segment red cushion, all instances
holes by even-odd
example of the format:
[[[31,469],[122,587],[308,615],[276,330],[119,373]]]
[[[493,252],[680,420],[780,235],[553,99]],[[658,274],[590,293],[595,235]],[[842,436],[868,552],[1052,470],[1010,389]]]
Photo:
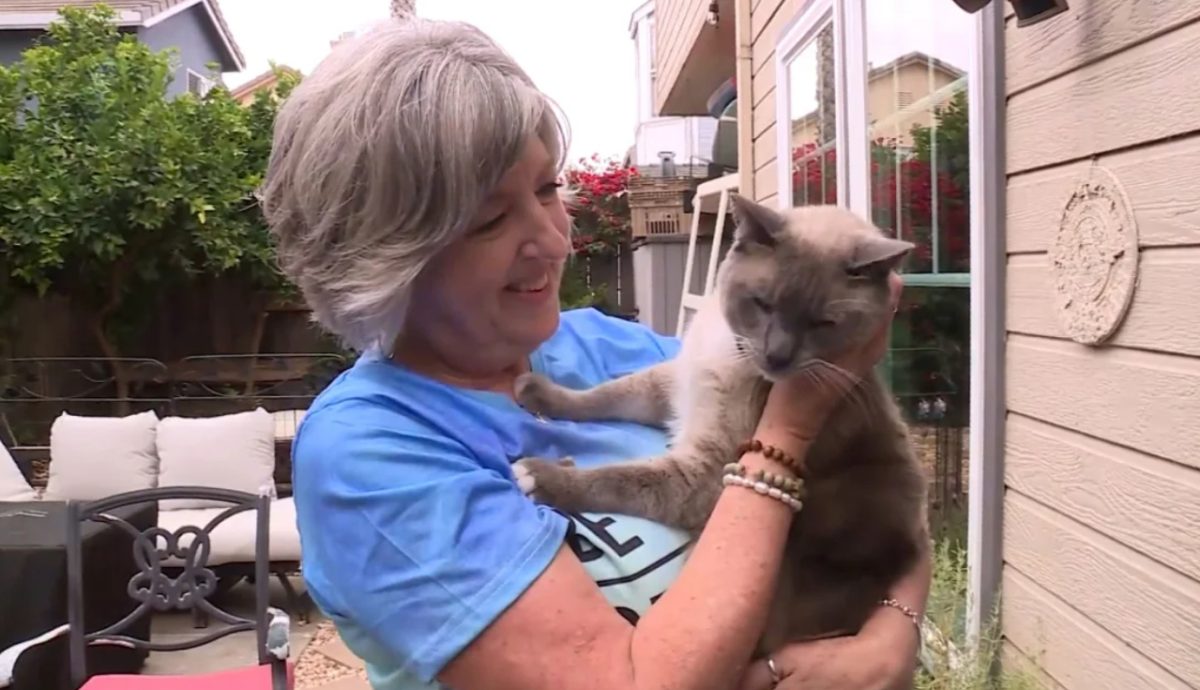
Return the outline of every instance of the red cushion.
[[[163,676],[118,674],[93,676],[79,690],[212,690],[216,688],[223,690],[271,690],[271,667],[267,665],[258,665],[213,673],[190,676]],[[288,688],[292,688],[294,683],[292,664],[288,663]]]

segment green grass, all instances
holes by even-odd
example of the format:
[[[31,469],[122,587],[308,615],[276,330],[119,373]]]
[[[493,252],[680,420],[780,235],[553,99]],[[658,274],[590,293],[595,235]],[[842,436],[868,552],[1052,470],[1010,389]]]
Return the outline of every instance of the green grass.
[[[931,668],[919,670],[913,690],[1039,690],[1043,687],[1032,673],[1018,668],[1002,668],[998,662],[1001,645],[997,611],[990,616],[977,646],[972,649],[967,642],[965,630],[967,595],[967,564],[965,542],[951,530],[941,533],[935,543],[933,580],[926,615],[928,623],[951,643],[949,647],[927,646],[926,658]]]

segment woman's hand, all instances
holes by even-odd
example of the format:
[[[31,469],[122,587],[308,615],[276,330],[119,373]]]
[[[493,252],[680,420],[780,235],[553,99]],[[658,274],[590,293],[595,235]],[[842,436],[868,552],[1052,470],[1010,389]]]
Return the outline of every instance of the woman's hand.
[[[918,632],[910,619],[899,610],[886,606],[879,606],[857,635],[791,644],[770,655],[782,680],[774,686],[765,660],[752,661],[738,690],[883,690],[904,690],[911,687],[920,643]],[[931,550],[924,549],[915,567],[892,588],[890,596],[920,612],[924,611],[932,578]]]
[[[762,414],[762,423],[769,427],[779,429],[806,440],[812,439],[832,409],[879,361],[887,349],[891,324],[900,299],[903,283],[901,277],[894,272],[889,275],[890,300],[888,309],[873,336],[860,346],[845,352],[830,362],[830,366],[792,376],[773,385]]]

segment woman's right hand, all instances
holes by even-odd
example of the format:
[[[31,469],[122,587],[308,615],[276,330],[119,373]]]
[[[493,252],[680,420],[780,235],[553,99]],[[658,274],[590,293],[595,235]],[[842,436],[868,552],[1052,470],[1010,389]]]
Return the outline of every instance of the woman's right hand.
[[[890,299],[889,308],[874,335],[860,346],[845,352],[831,362],[832,366],[823,371],[795,375],[773,385],[762,414],[760,428],[765,427],[803,441],[811,441],[817,434],[828,415],[841,400],[879,361],[887,349],[889,333],[904,283],[899,275],[893,272],[889,276]]]

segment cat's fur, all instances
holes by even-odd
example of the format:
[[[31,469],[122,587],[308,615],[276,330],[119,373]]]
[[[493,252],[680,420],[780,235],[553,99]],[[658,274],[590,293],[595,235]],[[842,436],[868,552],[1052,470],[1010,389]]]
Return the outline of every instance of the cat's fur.
[[[676,359],[584,391],[569,391],[533,374],[517,382],[516,397],[528,410],[557,418],[628,420],[670,428],[671,445],[664,456],[584,470],[555,460],[526,458],[513,467],[520,484],[531,497],[569,511],[602,511],[636,515],[699,533],[722,490],[722,466],[736,459],[736,447],[754,433],[771,381],[802,371],[825,385],[846,387],[846,376],[822,362],[872,335],[889,308],[888,274],[913,246],[887,237],[852,213],[829,205],[777,211],[735,196],[736,242],[720,269],[715,290],[695,316]],[[895,580],[906,572],[925,543],[925,481],[897,409],[882,382],[871,373],[846,395],[807,452],[807,496],[790,532],[777,599],[761,646],[767,650],[788,641],[856,632]]]

